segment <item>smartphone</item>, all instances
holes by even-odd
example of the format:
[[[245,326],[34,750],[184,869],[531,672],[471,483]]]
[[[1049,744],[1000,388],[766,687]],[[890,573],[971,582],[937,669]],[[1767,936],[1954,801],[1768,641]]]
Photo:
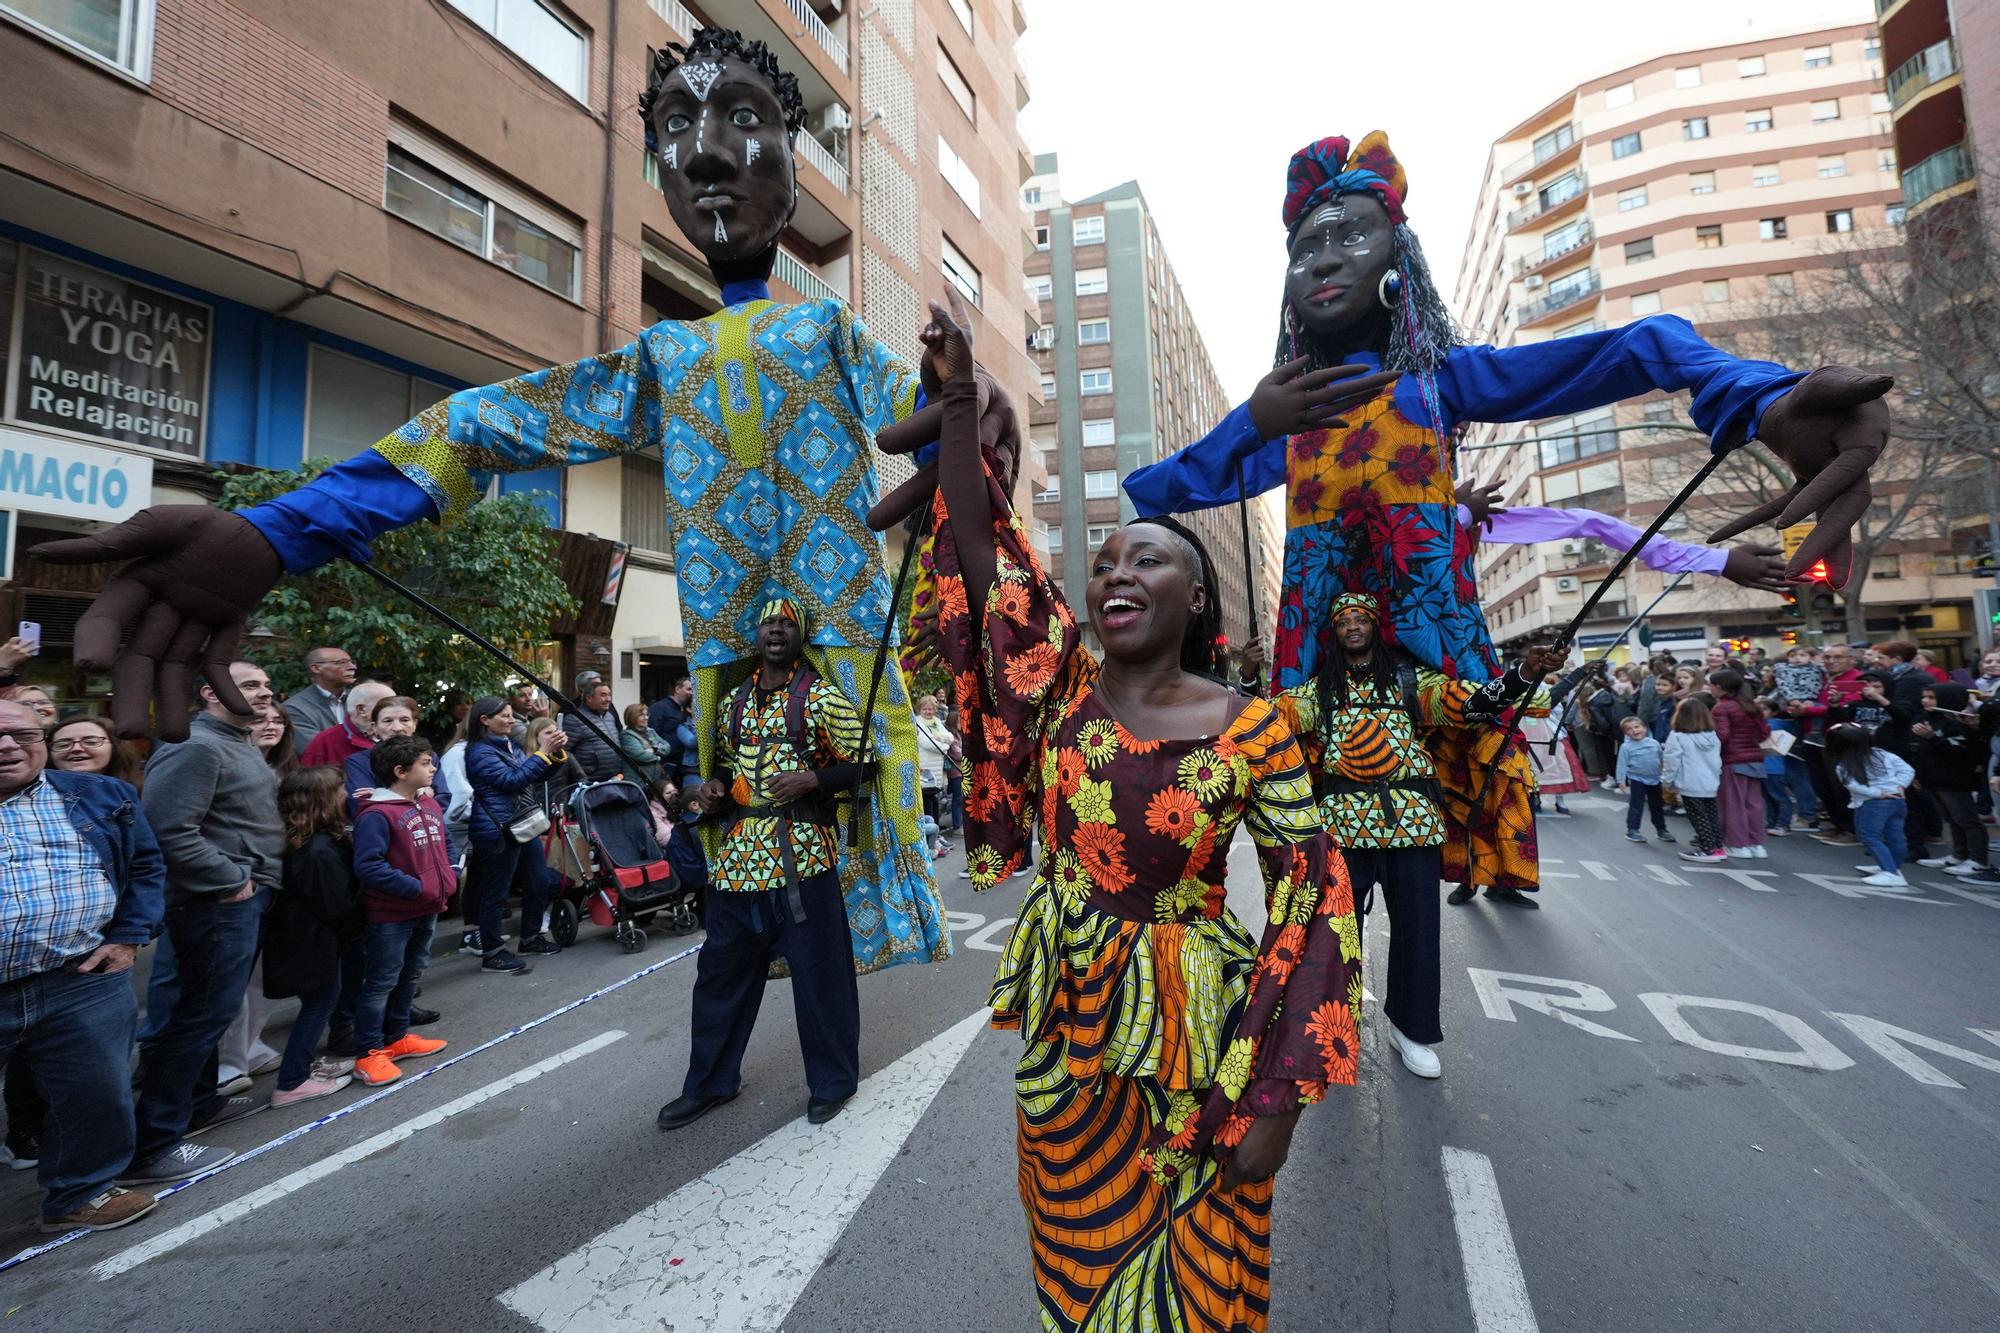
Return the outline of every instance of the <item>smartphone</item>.
[[[38,622],[24,621],[19,622],[18,637],[26,642],[30,653],[38,656],[41,647],[42,627]]]

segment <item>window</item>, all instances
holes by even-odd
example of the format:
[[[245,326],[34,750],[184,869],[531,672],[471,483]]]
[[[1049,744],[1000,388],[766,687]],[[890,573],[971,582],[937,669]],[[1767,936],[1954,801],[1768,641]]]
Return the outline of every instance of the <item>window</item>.
[[[363,453],[426,408],[446,398],[452,391],[444,386],[315,344],[310,350],[308,405],[305,457],[343,460]],[[657,461],[653,470],[657,489],[659,478]]]
[[[1689,67],[1677,67],[1674,76],[1674,87],[1679,88],[1699,87],[1702,83],[1702,71],[1699,65]]]
[[[1817,176],[1822,179],[1846,176],[1846,166],[1844,154],[1834,154],[1821,157],[1818,162]]]
[[[1538,197],[1542,209],[1546,210],[1577,196],[1583,189],[1582,177],[1576,171],[1570,171],[1540,189]]]
[[[1852,209],[1829,210],[1825,215],[1826,229],[1829,234],[1844,234],[1853,231]]]
[[[968,35],[974,35],[974,17],[969,0],[947,0],[950,9]]]
[[[663,483],[663,465],[658,457],[644,454],[629,454],[622,457],[620,498],[621,516],[620,538],[631,546],[648,551],[671,552],[672,544],[666,509],[666,492]]]
[[[1795,275],[1789,271],[1769,274],[1768,283],[1770,293],[1775,296],[1790,296],[1796,293]]]
[[[1075,295],[1080,296],[1103,294],[1108,290],[1107,270],[1103,268],[1077,269],[1075,275]]]
[[[1766,187],[1775,186],[1780,183],[1780,166],[1776,163],[1754,165],[1752,171],[1752,187]]]
[[[945,277],[972,305],[977,306],[981,303],[981,278],[978,270],[947,237],[941,237],[941,266]]]
[[[1730,295],[1729,283],[1727,279],[1712,279],[1703,281],[1703,300],[1707,303],[1716,303],[1729,301]]]
[[[1869,577],[1873,579],[1888,580],[1901,579],[1900,556],[1895,554],[1875,555],[1870,562]]]
[[[1556,329],[1553,336],[1560,338],[1595,331],[1596,324],[1594,319],[1586,319],[1581,321]]]
[[[66,45],[144,80],[150,74],[154,0],[88,0],[88,4],[55,0],[0,0],[0,10]]]
[[[1723,243],[1722,228],[1720,224],[1699,225],[1696,229],[1697,248],[1704,249],[1720,248]]]
[[[1622,84],[1607,88],[1604,95],[1606,108],[1617,108],[1631,104],[1635,98],[1635,85],[1629,81]]]
[[[1606,428],[1613,424],[1613,417],[1607,412],[1588,419],[1546,423],[1536,429],[1542,468],[1549,468],[1617,451],[1617,435]]]
[[[1577,299],[1595,290],[1597,281],[1596,271],[1591,268],[1582,268],[1565,274],[1549,283],[1548,298],[1551,302],[1563,303]]]
[[[1073,245],[1102,244],[1105,237],[1105,217],[1101,215],[1074,218],[1072,222]]]
[[[1061,479],[1059,471],[1052,467],[1048,471],[1045,487],[1037,492],[1034,497],[1037,502],[1061,500]]]
[[[1624,260],[1629,264],[1651,260],[1655,254],[1653,238],[1648,237],[1624,243]]]
[[[1881,50],[1881,41],[1878,34],[1870,34],[1864,40],[1864,49],[1863,54],[1865,60],[1875,60],[1880,58]]]
[[[1647,186],[1642,185],[1620,189],[1617,198],[1618,211],[1629,211],[1644,207],[1648,204]]]
[[[1055,344],[1055,327],[1051,324],[1040,324],[1030,341],[1031,349],[1041,351],[1052,349]]]
[[[1658,313],[1662,308],[1661,292],[1657,291],[1635,293],[1631,299],[1631,311],[1634,316],[1648,315]]]
[[[1905,224],[1907,213],[1907,205],[1900,203],[1893,203],[1885,206],[1884,220],[1887,225],[1899,227]]]
[[[1822,123],[1837,120],[1840,116],[1840,108],[1838,98],[1831,99],[1815,100],[1810,103],[1810,118],[1813,123]]]
[[[1574,141],[1574,125],[1566,124],[1535,138],[1532,145],[1532,153],[1533,161],[1538,164],[1552,157],[1571,146]]]
[[[1882,149],[1878,154],[1877,172],[1892,174],[1896,172],[1897,160],[1894,148]]]
[[[1086,499],[1097,499],[1116,498],[1118,491],[1118,477],[1115,469],[1086,471],[1084,478],[1084,491]]]
[[[1043,195],[1043,190],[1041,186],[1029,186],[1023,188],[1021,196],[1024,207],[1036,207],[1042,203]]]
[[[1870,113],[1875,114],[1889,114],[1892,109],[1892,104],[1887,93],[1878,91],[1870,93]]]
[[[969,84],[941,44],[937,52],[937,74],[951,98],[968,120],[976,123],[976,97]]]
[[[1051,247],[1051,232],[1049,226],[1035,226],[1034,231],[1036,251],[1048,251]]]
[[[1675,415],[1675,405],[1672,399],[1653,399],[1642,404],[1642,416],[1647,423],[1673,423]]]
[[[1052,299],[1052,277],[1048,275],[1035,275],[1027,278],[1026,283],[1030,297],[1037,301],[1047,301]]]
[[[1077,341],[1079,345],[1109,344],[1110,338],[1110,319],[1094,319],[1079,321],[1077,328]]]
[[[956,154],[943,134],[939,134],[937,146],[940,173],[965,204],[974,217],[980,217],[981,199],[979,183],[972,169]]]
[[[392,142],[387,151],[384,206],[391,212],[568,299],[576,300],[582,229],[545,211],[528,217],[531,207],[526,198],[443,151],[441,147],[425,144],[422,149],[433,161],[421,160],[402,143]],[[417,141],[400,129],[391,129],[396,137],[414,146]]]
[[[1714,194],[1716,188],[1715,181],[1715,173],[1711,170],[1690,173],[1690,193],[1696,195]]]
[[[1063,528],[1059,525],[1050,525],[1047,530],[1047,550],[1052,554],[1058,554],[1063,551],[1064,541],[1064,535]]]
[[[1615,138],[1612,142],[1612,155],[1615,160],[1638,153],[1641,149],[1641,133],[1636,131]]]
[[[1769,131],[1773,128],[1773,120],[1772,111],[1768,108],[1746,111],[1745,116],[1745,133],[1759,133]]]
[[[1786,238],[1788,233],[1786,217],[1759,219],[1759,235],[1761,240],[1768,241]]]
[[[1683,138],[1687,140],[1696,140],[1708,138],[1710,133],[1708,116],[1699,116],[1682,120]]]
[[[1101,396],[1113,393],[1113,375],[1110,369],[1081,370],[1079,378],[1079,396]]]
[[[1804,67],[1808,69],[1820,68],[1830,66],[1832,62],[1831,45],[1818,45],[1805,48],[1804,55]]]
[[[1763,76],[1766,72],[1765,58],[1761,55],[1748,57],[1743,57],[1738,59],[1738,74],[1740,78],[1758,77]]]
[[[1545,233],[1543,237],[1544,259],[1552,259],[1576,248],[1588,240],[1591,234],[1588,219],[1580,219]]]
[[[1100,446],[1116,444],[1116,432],[1115,421],[1110,418],[1101,418],[1082,421],[1082,443],[1086,446]]]
[[[580,101],[586,100],[588,40],[539,0],[451,0],[452,5],[518,55],[523,61]]]
[[[1041,396],[1044,403],[1054,402],[1057,392],[1057,383],[1054,375],[1042,375],[1040,379]]]
[[[1118,524],[1098,524],[1087,527],[1086,532],[1087,545],[1090,550],[1094,551],[1100,548],[1117,529]]]

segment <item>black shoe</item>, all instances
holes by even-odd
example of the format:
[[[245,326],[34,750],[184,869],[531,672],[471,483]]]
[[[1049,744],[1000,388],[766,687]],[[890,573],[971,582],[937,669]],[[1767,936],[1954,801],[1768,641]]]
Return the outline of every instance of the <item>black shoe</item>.
[[[737,1094],[733,1093],[727,1096],[702,1098],[683,1095],[662,1107],[657,1116],[656,1125],[662,1130],[674,1130],[690,1125],[714,1108],[733,1100]]]
[[[268,1094],[242,1094],[222,1100],[205,1116],[198,1112],[191,1120],[185,1135],[191,1137],[269,1108],[271,1099]]]
[[[1512,906],[1539,910],[1540,904],[1533,898],[1517,889],[1488,887],[1487,898]]]
[[[489,974],[524,975],[532,970],[531,965],[507,950],[503,948],[483,955],[481,970]]]
[[[562,947],[549,934],[543,933],[523,940],[519,946],[519,953],[526,955],[550,956],[562,953]]]
[[[8,1164],[13,1170],[28,1170],[38,1166],[41,1155],[41,1145],[39,1135],[9,1134],[4,1142],[11,1159]]]
[[[327,1041],[327,1053],[338,1057],[355,1058],[361,1054],[354,1041],[352,1028],[330,1032]]]
[[[1476,886],[1469,884],[1461,884],[1453,889],[1446,897],[1446,901],[1452,905],[1464,905],[1470,902],[1477,892]]]
[[[442,1016],[439,1011],[412,1005],[409,1015],[409,1026],[425,1026],[437,1023]]]
[[[806,1118],[811,1125],[818,1125],[826,1123],[838,1115],[850,1099],[852,1094],[835,1099],[809,1099]]]

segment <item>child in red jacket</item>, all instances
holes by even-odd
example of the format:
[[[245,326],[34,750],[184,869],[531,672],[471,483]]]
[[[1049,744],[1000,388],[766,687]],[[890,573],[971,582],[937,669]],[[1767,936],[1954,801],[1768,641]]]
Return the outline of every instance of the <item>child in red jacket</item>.
[[[366,926],[363,981],[355,1013],[354,1040],[362,1054],[353,1073],[371,1086],[388,1083],[401,1076],[396,1061],[427,1056],[445,1048],[446,1041],[423,1038],[409,1031],[410,1009],[429,958],[436,917],[457,886],[442,812],[425,790],[432,786],[437,765],[430,744],[418,736],[383,739],[368,753],[377,787],[359,798],[353,838],[356,877],[362,889]]]

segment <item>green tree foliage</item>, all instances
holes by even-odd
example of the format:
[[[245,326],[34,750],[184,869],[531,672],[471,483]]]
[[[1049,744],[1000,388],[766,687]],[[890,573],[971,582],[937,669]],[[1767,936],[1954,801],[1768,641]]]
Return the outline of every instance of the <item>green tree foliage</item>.
[[[278,637],[248,641],[248,654],[268,671],[281,696],[307,683],[300,659],[306,648],[323,644],[347,648],[364,673],[380,673],[428,706],[454,685],[475,695],[497,691],[511,673],[471,641],[397,596],[346,561],[335,561],[309,574],[287,578],[263,600],[252,620]],[[387,535],[373,543],[376,567],[426,596],[493,641],[514,651],[548,637],[551,620],[577,607],[560,577],[557,540],[543,511],[526,495],[507,494],[480,504],[446,524],[420,523]],[[219,505],[228,510],[244,509],[299,488],[327,465],[311,460],[302,469],[225,475]]]

